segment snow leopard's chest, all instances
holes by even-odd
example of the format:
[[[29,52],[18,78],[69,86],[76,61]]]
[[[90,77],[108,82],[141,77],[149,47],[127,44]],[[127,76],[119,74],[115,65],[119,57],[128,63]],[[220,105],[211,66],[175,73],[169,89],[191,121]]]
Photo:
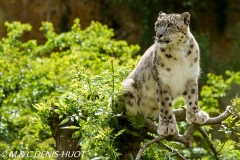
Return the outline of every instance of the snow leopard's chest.
[[[159,77],[164,85],[168,86],[170,90],[172,93],[173,98],[175,98],[183,93],[189,80],[198,77],[199,75],[200,70],[199,65],[196,61],[195,64],[193,59],[187,56],[185,56],[187,51],[183,50],[168,52],[167,51],[163,52],[159,49],[158,52],[159,52],[158,56],[159,64],[157,70],[158,68]]]

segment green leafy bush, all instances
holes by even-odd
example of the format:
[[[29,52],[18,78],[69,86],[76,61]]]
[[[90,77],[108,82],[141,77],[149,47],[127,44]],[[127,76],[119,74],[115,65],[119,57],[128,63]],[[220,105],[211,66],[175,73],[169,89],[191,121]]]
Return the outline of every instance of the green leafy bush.
[[[53,150],[55,145],[48,126],[42,124],[35,115],[36,108],[44,113],[39,115],[47,125],[49,119],[49,112],[45,109],[50,107],[46,104],[44,109],[39,107],[46,102],[53,102],[61,95],[66,94],[67,90],[71,84],[73,77],[72,70],[76,69],[76,65],[82,66],[91,70],[92,74],[100,73],[109,68],[108,63],[110,57],[115,57],[118,64],[126,64],[127,60],[141,48],[136,45],[129,45],[124,41],[117,41],[111,38],[114,36],[113,29],[108,29],[108,27],[97,22],[92,22],[90,26],[84,30],[80,29],[79,19],[75,19],[71,31],[59,34],[55,33],[52,24],[48,22],[43,22],[40,29],[46,38],[46,43],[42,45],[38,45],[36,40],[30,40],[24,43],[19,39],[24,32],[32,30],[30,24],[21,24],[20,22],[6,23],[7,31],[7,36],[0,41],[0,115],[1,119],[0,124],[0,143],[4,148],[12,151],[37,150]],[[31,105],[39,103],[34,107]],[[70,95],[68,101],[71,101]]]

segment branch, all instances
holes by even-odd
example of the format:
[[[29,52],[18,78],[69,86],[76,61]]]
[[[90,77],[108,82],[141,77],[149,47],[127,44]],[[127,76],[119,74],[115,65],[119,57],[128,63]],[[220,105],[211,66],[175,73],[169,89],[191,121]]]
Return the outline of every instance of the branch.
[[[226,110],[221,114],[217,117],[213,118],[209,118],[209,120],[203,125],[212,125],[219,124],[226,119],[232,114],[232,111],[233,107],[231,106],[227,106]]]
[[[213,152],[216,159],[217,160],[219,160],[218,153],[214,145],[210,139],[208,135],[205,130],[201,127],[198,128],[198,129],[201,134],[202,134],[204,138],[207,142],[209,146]]]
[[[160,141],[161,142],[157,142],[164,147],[166,149],[171,152],[175,154],[174,156],[175,156],[182,160],[188,160],[186,159],[181,155],[177,149],[172,148],[169,146],[165,144]],[[145,135],[145,138],[148,139],[154,139],[154,137],[150,135],[146,134],[148,135]]]
[[[158,126],[154,123],[151,121],[147,121],[146,123],[149,131],[153,133],[157,134],[157,132]]]
[[[172,148],[169,146],[161,142],[159,142],[162,146],[163,144],[163,147],[171,152],[174,152],[179,159],[184,160],[188,160],[186,158],[181,155],[177,149]]]
[[[156,142],[158,142],[166,138],[167,137],[162,136],[158,136],[158,137],[144,144],[140,149],[137,155],[135,160],[140,160],[142,154],[145,149],[152,144]]]
[[[171,135],[172,141],[174,141],[179,142],[183,144],[187,147],[191,147],[193,146],[193,142],[192,137],[196,129],[200,128],[201,125],[195,123],[191,123],[188,127],[186,133],[182,135],[178,135],[176,134],[172,136]],[[212,125],[219,124],[230,116],[232,111],[231,111],[233,107],[231,106],[227,106],[226,110],[221,114],[217,117],[211,118],[204,124],[202,125]],[[166,138],[167,137],[161,136],[158,137],[148,142],[141,147],[136,157],[136,160],[140,159],[142,154],[147,147],[156,142],[160,142],[162,140]],[[174,111],[177,121],[180,121],[185,120],[186,113],[186,109],[185,108],[181,108]],[[152,132],[156,134],[158,126],[152,122],[148,120],[147,124],[149,131]],[[202,133],[203,135],[204,137],[204,133]],[[205,137],[207,135],[206,133]],[[214,150],[213,149],[213,148],[210,149]],[[200,131],[201,133],[201,128]],[[184,120],[183,118],[184,116]],[[209,146],[211,147],[211,145]]]

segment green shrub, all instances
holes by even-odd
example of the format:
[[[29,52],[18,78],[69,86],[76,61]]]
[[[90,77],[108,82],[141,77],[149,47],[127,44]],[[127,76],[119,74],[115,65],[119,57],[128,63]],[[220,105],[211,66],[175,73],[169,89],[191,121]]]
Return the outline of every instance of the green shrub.
[[[20,22],[6,23],[7,31],[7,36],[0,41],[0,115],[1,119],[0,124],[0,144],[4,146],[8,145],[10,150],[14,150],[18,151],[22,150],[49,150],[54,149],[54,142],[51,137],[51,133],[48,125],[43,125],[35,115],[36,109],[45,111],[40,117],[46,116],[43,121],[47,124],[49,111],[42,109],[39,105],[31,106],[34,104],[45,104],[45,102],[54,102],[60,96],[66,94],[74,76],[71,71],[78,65],[91,70],[92,74],[101,73],[109,68],[108,62],[111,57],[115,57],[118,64],[126,64],[129,58],[141,48],[136,45],[129,45],[124,41],[117,41],[111,38],[114,36],[113,30],[97,22],[92,22],[90,26],[84,30],[80,29],[79,19],[76,19],[72,28],[69,32],[58,34],[54,32],[53,24],[44,21],[40,29],[46,38],[46,43],[42,45],[38,45],[36,40],[30,40],[26,42],[18,40],[24,32],[32,30],[30,24],[21,24]]]

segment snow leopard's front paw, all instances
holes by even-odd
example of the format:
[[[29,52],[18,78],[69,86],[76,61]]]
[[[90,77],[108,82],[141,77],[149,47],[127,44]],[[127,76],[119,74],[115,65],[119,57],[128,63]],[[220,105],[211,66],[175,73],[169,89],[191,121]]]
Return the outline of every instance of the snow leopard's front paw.
[[[195,113],[193,112],[194,113],[188,112],[187,113],[187,121],[196,123],[200,124],[204,124],[209,118],[209,116],[206,112],[202,111],[199,111]]]
[[[177,124],[171,123],[166,124],[168,125],[161,124],[158,126],[158,130],[157,131],[160,136],[167,136],[177,134],[178,132]]]

